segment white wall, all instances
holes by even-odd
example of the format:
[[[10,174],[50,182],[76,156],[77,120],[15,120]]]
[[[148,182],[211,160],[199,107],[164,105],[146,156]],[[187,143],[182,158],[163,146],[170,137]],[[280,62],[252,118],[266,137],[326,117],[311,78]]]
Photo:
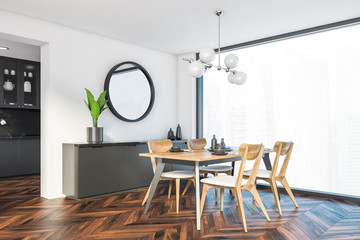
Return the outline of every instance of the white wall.
[[[178,85],[177,83],[178,93],[178,103],[177,107],[178,115],[178,122],[182,128],[182,134],[184,139],[196,137],[196,79],[191,76],[188,71],[189,63],[184,61],[183,62],[183,58],[191,58],[195,59],[195,54],[184,54],[177,57],[178,64],[177,75]]]
[[[118,119],[107,109],[99,118],[99,124],[104,127],[105,141],[144,141],[148,139],[160,139],[166,137],[167,132],[170,127],[175,127],[177,123],[177,61],[176,56],[126,43],[58,25],[0,10],[0,28],[3,33],[32,39],[48,43],[41,46],[41,155],[41,196],[48,198],[62,197],[62,142],[84,142],[86,138],[85,128],[92,125],[90,114],[82,101],[86,98],[84,87],[88,88],[96,95],[103,91],[104,81],[107,73],[113,65],[125,61],[134,61],[146,68],[154,81],[155,89],[155,103],[152,111],[144,120],[134,123],[124,122]]]

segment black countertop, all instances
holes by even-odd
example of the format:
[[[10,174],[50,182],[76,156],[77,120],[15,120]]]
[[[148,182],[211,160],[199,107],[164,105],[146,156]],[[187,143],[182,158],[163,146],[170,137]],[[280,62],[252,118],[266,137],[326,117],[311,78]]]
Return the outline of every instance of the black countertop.
[[[79,142],[75,143],[62,143],[64,144],[75,145],[73,146],[81,148],[92,147],[96,147],[113,146],[135,146],[141,144],[147,144],[147,142],[111,142],[93,143],[82,142]],[[182,142],[186,143],[187,140],[176,140],[172,142]]]
[[[73,146],[81,148],[90,147],[96,147],[113,146],[135,146],[139,144],[147,144],[147,142],[109,142],[95,143],[79,142],[77,143],[62,143],[64,144],[75,145]]]
[[[0,137],[0,140],[9,140],[24,139],[37,139],[41,137],[39,136],[9,136],[5,137]]]

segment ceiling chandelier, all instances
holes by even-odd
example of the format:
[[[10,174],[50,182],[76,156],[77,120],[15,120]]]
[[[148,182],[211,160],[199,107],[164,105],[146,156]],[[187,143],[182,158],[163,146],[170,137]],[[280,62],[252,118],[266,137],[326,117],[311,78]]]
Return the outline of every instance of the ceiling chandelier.
[[[215,57],[215,51],[211,48],[206,48],[202,49],[199,53],[199,60],[195,61],[193,58],[188,59],[183,57],[183,60],[190,63],[189,67],[189,71],[192,77],[197,78],[201,77],[209,68],[215,67],[218,71],[223,70],[229,73],[228,77],[228,81],[233,84],[242,85],[246,80],[247,76],[245,72],[235,70],[239,62],[238,57],[234,54],[230,54],[225,57],[224,62],[226,67],[222,67],[220,64],[220,56],[221,52],[220,45],[220,18],[223,14],[223,11],[219,10],[214,12],[217,17],[218,15],[218,66],[211,64]]]

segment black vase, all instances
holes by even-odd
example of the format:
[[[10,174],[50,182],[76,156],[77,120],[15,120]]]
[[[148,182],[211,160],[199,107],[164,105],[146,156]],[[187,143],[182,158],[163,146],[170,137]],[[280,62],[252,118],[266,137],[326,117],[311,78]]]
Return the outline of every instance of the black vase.
[[[178,124],[176,131],[176,140],[181,140],[182,138],[182,136],[180,124]]]
[[[175,140],[175,136],[173,131],[171,127],[170,130],[168,132],[167,138],[173,140]]]

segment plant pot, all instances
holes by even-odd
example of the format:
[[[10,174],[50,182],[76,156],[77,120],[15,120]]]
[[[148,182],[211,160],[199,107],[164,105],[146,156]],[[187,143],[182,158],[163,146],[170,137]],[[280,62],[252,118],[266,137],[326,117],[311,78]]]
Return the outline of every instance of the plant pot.
[[[101,127],[87,127],[87,142],[90,143],[102,143],[103,141],[103,128]]]

